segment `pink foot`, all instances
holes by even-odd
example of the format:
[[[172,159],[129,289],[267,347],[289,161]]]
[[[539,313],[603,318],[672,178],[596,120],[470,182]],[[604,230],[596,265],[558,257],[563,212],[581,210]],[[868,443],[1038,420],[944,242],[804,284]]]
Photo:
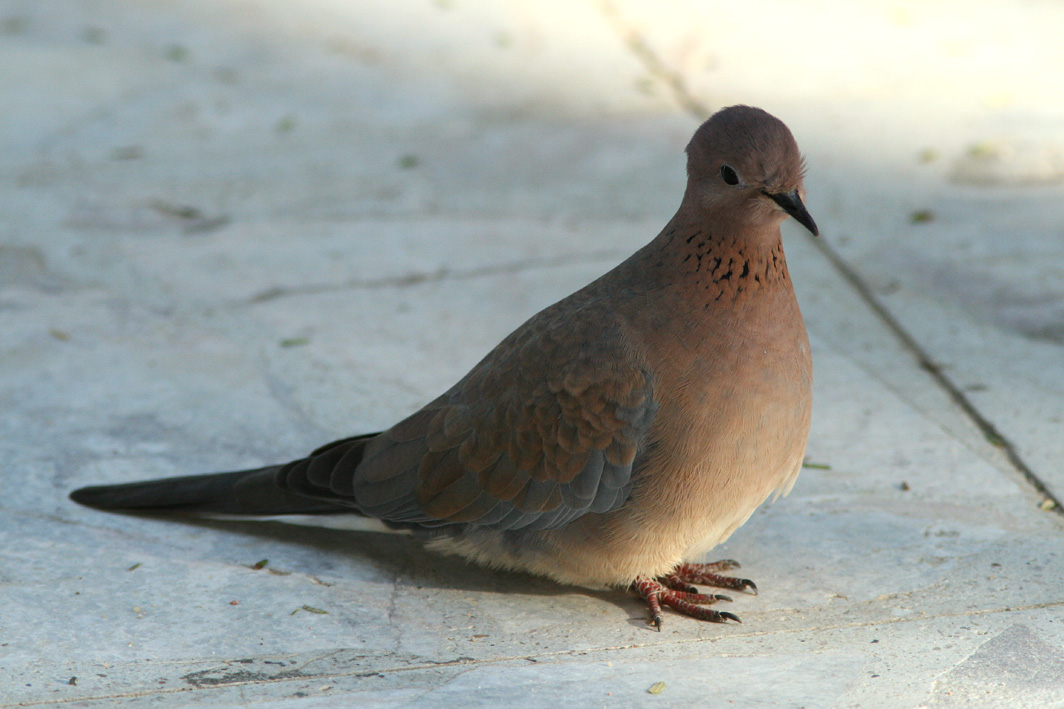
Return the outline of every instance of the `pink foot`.
[[[678,566],[670,576],[674,576],[687,583],[744,591],[748,591],[754,595],[757,595],[757,587],[752,580],[722,575],[714,572],[728,570],[740,567],[739,563],[733,560],[722,560],[717,562],[697,564],[685,563]]]
[[[671,573],[656,579],[640,577],[633,583],[633,587],[646,601],[650,610],[651,622],[660,632],[662,621],[662,606],[667,606],[696,619],[721,623],[731,620],[741,622],[735,614],[710,609],[705,606],[721,601],[731,601],[729,597],[717,594],[701,594],[693,584],[706,585],[758,593],[756,586],[751,580],[721,575],[715,572],[739,567],[738,563],[730,559],[706,564],[681,564]]]

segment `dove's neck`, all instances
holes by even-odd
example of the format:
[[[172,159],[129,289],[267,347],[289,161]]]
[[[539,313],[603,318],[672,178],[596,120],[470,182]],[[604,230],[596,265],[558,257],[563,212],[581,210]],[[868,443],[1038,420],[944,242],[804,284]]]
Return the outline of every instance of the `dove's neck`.
[[[771,296],[780,291],[791,292],[792,288],[778,226],[774,225],[755,231],[748,226],[722,224],[716,220],[683,218],[678,214],[663,231],[654,244],[660,255],[660,276],[683,294],[689,305],[708,308]]]
[[[573,296],[608,303],[611,310],[640,325],[636,329],[664,338],[673,337],[681,349],[696,352],[708,344],[754,338],[779,336],[789,340],[801,329],[801,321],[782,246],[778,224],[772,224],[751,235],[748,226],[729,225],[718,219],[691,218],[681,209],[656,238],[610,272]]]

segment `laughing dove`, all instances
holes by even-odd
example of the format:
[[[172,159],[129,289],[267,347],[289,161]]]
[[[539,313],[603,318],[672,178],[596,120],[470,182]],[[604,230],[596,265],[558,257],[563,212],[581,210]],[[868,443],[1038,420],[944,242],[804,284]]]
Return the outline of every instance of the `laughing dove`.
[[[810,425],[812,370],[808,340],[782,249],[780,223],[790,215],[815,235],[818,228],[803,204],[803,160],[787,126],[761,109],[737,105],[717,112],[697,130],[687,148],[688,185],[677,213],[654,240],[602,277],[537,314],[508,336],[446,393],[386,431],[335,441],[292,463],[257,469],[78,489],[71,499],[95,508],[226,514],[350,514],[378,518],[392,527],[416,530],[436,547],[488,566],[540,574],[570,585],[634,588],[647,602],[653,623],[660,628],[662,605],[703,620],[720,622],[738,617],[706,607],[724,596],[701,594],[692,584],[756,591],[751,581],[718,574],[736,563],[697,564],[686,562],[725,540],[770,495],[788,492],[800,470]]]

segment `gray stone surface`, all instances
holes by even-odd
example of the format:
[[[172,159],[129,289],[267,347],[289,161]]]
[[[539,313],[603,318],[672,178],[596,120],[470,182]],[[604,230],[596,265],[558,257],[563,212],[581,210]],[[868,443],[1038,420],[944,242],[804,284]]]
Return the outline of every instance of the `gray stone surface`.
[[[844,8],[787,3],[505,2],[461,0],[181,2],[0,2],[0,476],[0,706],[237,706],[672,706],[702,704],[760,707],[1064,706],[1064,524],[1051,499],[1064,495],[1064,190],[1061,7],[1052,3],[852,3]],[[790,123],[809,159],[809,204],[823,231],[821,244],[786,226],[789,259],[811,334],[817,378],[810,462],[791,496],[761,510],[712,556],[740,558],[763,592],[734,601],[743,625],[713,626],[670,615],[661,634],[648,630],[637,599],[476,568],[425,551],[405,537],[268,522],[181,521],[101,514],[66,500],[73,486],[279,462],[338,436],[386,426],[442,390],[525,317],[594,277],[653,236],[677,205],[684,181],[682,148],[703,113],[737,101],[762,105]]]

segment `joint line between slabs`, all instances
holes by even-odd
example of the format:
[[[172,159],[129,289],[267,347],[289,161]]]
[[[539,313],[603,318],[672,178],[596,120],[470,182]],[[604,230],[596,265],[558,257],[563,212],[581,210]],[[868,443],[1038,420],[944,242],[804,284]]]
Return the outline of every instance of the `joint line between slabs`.
[[[1045,501],[1052,503],[1051,511],[1064,517],[1064,509],[1060,501],[1023,459],[1013,443],[1004,436],[990,420],[986,418],[954,382],[945,375],[928,353],[875,296],[869,287],[837,252],[821,239],[815,239],[814,244],[880,320],[894,335],[939,388],[946,392],[955,405],[970,419],[991,445],[1003,451],[1009,463]]]

